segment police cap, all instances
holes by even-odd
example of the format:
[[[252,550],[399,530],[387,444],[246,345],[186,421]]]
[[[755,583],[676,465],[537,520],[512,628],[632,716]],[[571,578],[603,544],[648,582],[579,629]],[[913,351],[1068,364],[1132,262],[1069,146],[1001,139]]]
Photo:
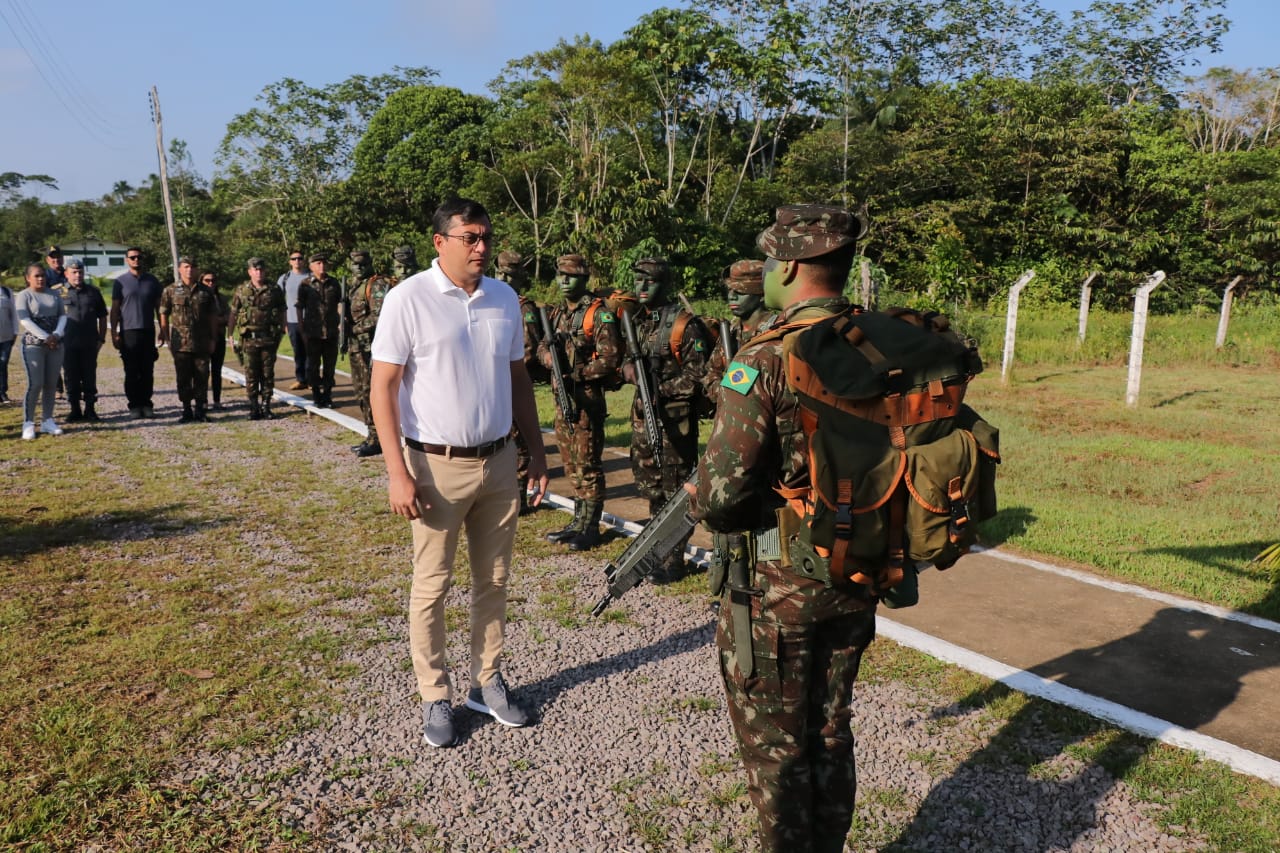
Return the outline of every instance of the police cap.
[[[60,247],[56,245],[50,245],[43,250],[45,256],[62,256],[62,251]]]
[[[66,261],[65,265],[67,269],[84,269],[84,263],[82,259],[77,256],[73,256]]]

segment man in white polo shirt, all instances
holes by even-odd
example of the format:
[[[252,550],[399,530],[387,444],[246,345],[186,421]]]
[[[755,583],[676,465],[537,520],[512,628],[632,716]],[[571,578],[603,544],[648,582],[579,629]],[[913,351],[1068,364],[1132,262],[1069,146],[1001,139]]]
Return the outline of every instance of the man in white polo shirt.
[[[540,503],[547,486],[546,462],[531,381],[524,365],[524,327],[517,295],[508,285],[484,275],[494,242],[488,213],[478,202],[462,199],[441,204],[433,218],[433,244],[439,256],[428,269],[406,279],[387,293],[372,348],[370,403],[377,431],[384,441],[391,511],[412,521],[414,570],[409,611],[411,655],[423,705],[424,739],[435,748],[454,744],[452,688],[445,662],[445,606],[459,534],[466,528],[471,569],[471,688],[465,704],[509,726],[526,726],[530,714],[511,698],[499,669],[505,623],[506,589],[519,509],[515,446],[507,440],[513,416],[530,449],[529,485],[534,505]],[[390,452],[404,435],[404,453]]]

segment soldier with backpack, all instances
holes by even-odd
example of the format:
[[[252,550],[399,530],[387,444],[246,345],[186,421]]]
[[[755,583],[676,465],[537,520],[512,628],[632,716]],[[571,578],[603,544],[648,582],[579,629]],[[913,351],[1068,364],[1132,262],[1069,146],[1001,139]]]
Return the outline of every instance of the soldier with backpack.
[[[967,542],[969,520],[994,512],[995,432],[962,404],[964,388],[981,366],[971,345],[948,331],[945,320],[914,314],[868,314],[852,308],[841,294],[863,229],[850,211],[818,204],[778,207],[774,224],[759,234],[765,304],[782,312],[772,327],[745,347],[725,369],[716,418],[692,493],[692,511],[715,534],[718,558],[710,579],[713,594],[723,597],[717,624],[718,656],[732,722],[759,819],[763,851],[842,851],[852,819],[856,786],[850,705],[862,655],[874,637],[877,602],[912,604],[892,598],[921,558],[949,566]],[[945,472],[940,490],[927,482],[930,471]]]
[[[607,408],[605,392],[616,387],[622,347],[616,319],[600,299],[586,292],[590,272],[583,256],[571,253],[557,259],[557,283],[564,300],[549,320],[550,334],[543,337],[537,348],[539,362],[551,372],[554,360],[558,360],[571,412],[564,412],[558,403],[555,418],[556,436],[566,474],[575,487],[575,515],[566,527],[547,536],[550,541],[567,544],[571,550],[582,551],[596,547],[601,541],[599,526],[604,508],[605,480],[602,459]]]

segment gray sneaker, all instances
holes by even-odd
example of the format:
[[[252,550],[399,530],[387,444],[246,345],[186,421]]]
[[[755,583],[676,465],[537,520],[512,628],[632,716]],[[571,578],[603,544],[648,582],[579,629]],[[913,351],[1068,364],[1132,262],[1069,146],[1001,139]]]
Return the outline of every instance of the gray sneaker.
[[[506,686],[500,672],[482,687],[471,687],[465,704],[470,709],[490,715],[502,724],[511,727],[521,727],[529,724],[529,714],[519,705],[509,698]]]
[[[452,746],[456,741],[453,723],[453,712],[450,702],[446,700],[439,700],[431,703],[424,703],[423,707],[424,733],[424,740],[432,747],[445,747]]]

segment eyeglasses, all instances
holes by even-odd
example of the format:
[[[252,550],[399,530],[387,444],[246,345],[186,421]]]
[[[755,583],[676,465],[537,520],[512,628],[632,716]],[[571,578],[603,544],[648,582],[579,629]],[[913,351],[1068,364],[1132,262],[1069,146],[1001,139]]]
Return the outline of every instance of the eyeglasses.
[[[447,234],[440,234],[444,238],[460,240],[463,244],[469,247],[473,247],[482,240],[488,245],[492,246],[495,238],[493,231],[480,233],[466,232],[457,235]]]
[[[206,277],[201,279],[201,283],[210,284],[214,283],[215,279],[212,277]]]
[[[299,261],[303,260],[302,256],[292,256],[288,259],[291,261]]]
[[[142,257],[141,256],[136,254],[134,255],[128,255],[125,257],[129,260],[138,260]]]

